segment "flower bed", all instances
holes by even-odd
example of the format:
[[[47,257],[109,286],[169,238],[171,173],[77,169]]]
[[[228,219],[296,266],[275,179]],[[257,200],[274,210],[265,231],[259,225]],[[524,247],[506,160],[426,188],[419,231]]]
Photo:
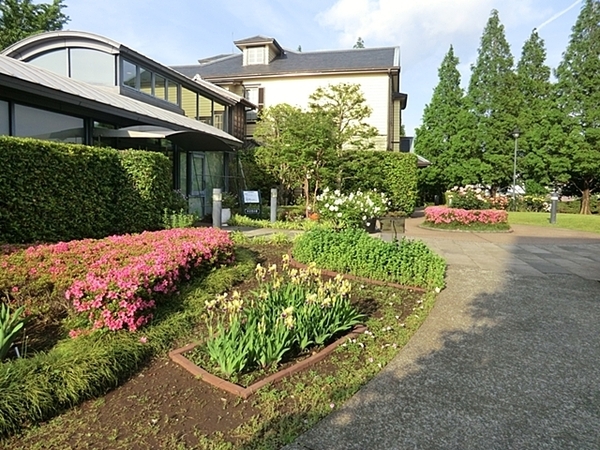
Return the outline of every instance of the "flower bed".
[[[272,370],[286,357],[305,352],[312,346],[321,346],[338,333],[349,330],[364,318],[350,303],[351,284],[340,276],[326,281],[321,278],[321,271],[313,265],[301,270],[289,267],[289,260],[286,254],[283,260],[283,266],[280,272],[275,264],[267,268],[257,265],[255,275],[258,282],[258,289],[243,297],[238,290],[229,295],[225,293],[206,303],[206,326],[208,336],[205,343],[190,355],[189,359],[201,366],[211,365],[227,379],[237,380],[237,376],[258,370]]]
[[[162,295],[175,292],[180,281],[189,279],[195,271],[217,264],[231,262],[233,257],[233,244],[226,232],[209,228],[204,229],[176,229],[130,235],[114,236],[99,240],[84,240],[31,247],[23,251],[0,257],[2,272],[0,279],[0,290],[8,294],[10,304],[25,304],[31,314],[41,314],[63,303],[65,298],[71,303],[78,320],[78,326],[70,332],[73,338],[84,331],[105,328],[110,330],[127,329],[133,332],[151,320],[156,299]]]
[[[505,230],[509,229],[508,222],[508,215],[506,211],[489,209],[485,210],[470,210],[437,206],[433,206],[425,208],[425,225],[431,227],[456,229],[473,227],[474,228],[488,228],[491,230]]]

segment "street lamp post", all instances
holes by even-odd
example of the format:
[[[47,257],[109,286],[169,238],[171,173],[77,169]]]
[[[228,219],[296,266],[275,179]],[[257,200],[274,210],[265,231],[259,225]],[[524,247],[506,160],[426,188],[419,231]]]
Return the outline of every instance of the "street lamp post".
[[[518,139],[521,133],[517,126],[511,133],[515,140],[514,156],[513,163],[513,185],[512,190],[513,210],[516,210],[516,179],[517,159],[518,143]]]

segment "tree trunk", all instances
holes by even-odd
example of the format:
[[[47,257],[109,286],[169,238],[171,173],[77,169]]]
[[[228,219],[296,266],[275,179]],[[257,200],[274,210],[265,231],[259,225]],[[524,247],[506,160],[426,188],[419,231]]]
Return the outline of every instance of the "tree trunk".
[[[305,178],[303,184],[303,189],[305,200],[305,214],[306,218],[308,218],[310,214],[310,208],[309,210],[310,202],[310,191],[309,178]]]
[[[588,215],[591,214],[590,207],[590,189],[586,182],[586,188],[581,191],[582,192],[581,203],[580,214],[584,214]]]

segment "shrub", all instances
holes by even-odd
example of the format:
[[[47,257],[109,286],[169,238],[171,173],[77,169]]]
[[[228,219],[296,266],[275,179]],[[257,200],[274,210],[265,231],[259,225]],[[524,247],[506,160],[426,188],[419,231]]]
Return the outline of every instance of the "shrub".
[[[348,194],[342,194],[339,190],[331,191],[326,188],[322,193],[316,197],[317,202],[315,206],[320,218],[333,222],[338,229],[349,228],[359,228],[370,225],[370,221],[382,216],[387,212],[389,201],[384,193],[380,193],[373,191],[359,191]]]
[[[315,262],[318,267],[342,273],[346,273],[378,280],[430,288],[444,286],[445,263],[442,258],[431,251],[423,242],[404,239],[396,242],[386,242],[370,237],[365,231],[354,229],[350,229],[339,232],[327,230],[315,230],[304,233],[295,241],[293,249],[293,257],[300,262],[305,263]]]
[[[24,327],[27,318],[23,316],[24,311],[24,307],[22,306],[11,313],[9,307],[3,303],[0,303],[0,362],[6,357],[11,346],[16,337],[17,333]]]
[[[400,211],[409,216],[414,210],[418,194],[417,183],[418,179],[417,156],[410,153],[379,151],[344,151],[340,157],[335,160],[335,167],[332,167],[331,176],[326,181],[325,185],[335,186],[340,179],[343,184],[337,187],[346,192],[350,192],[375,190],[385,193],[391,203],[388,207],[394,211]]]
[[[171,211],[165,208],[163,214],[162,222],[163,228],[167,229],[180,228],[187,228],[192,227],[197,220],[199,220],[199,217],[192,213],[187,213],[184,208],[177,211]]]
[[[45,308],[59,309],[65,298],[71,302],[79,318],[77,329],[70,332],[73,337],[83,332],[81,328],[92,329],[106,328],[112,330],[125,328],[134,331],[151,320],[157,296],[174,293],[179,283],[205,268],[231,261],[233,244],[226,232],[210,228],[198,229],[177,229],[133,235],[114,236],[100,240],[85,240],[32,247],[23,251],[0,257],[0,291],[6,292],[14,303],[23,302],[33,314],[45,314]],[[45,300],[40,304],[40,298]]]
[[[160,153],[139,151],[122,151],[46,141],[0,136],[0,242],[15,243],[29,243],[39,241],[52,242],[86,238],[99,238],[114,234],[155,229],[161,228],[162,213],[165,208],[174,208],[175,199],[171,185],[171,171],[169,159]]]
[[[447,201],[449,207],[454,208],[468,210],[501,209],[507,209],[510,200],[504,195],[497,194],[493,197],[487,190],[477,186],[468,185],[463,187],[456,186],[445,194]]]
[[[154,321],[144,331],[143,336],[126,332],[106,333],[96,333],[78,338],[62,340],[49,351],[37,353],[30,357],[12,360],[0,365],[0,435],[21,430],[28,424],[46,420],[68,408],[117,386],[133,374],[150,358],[168,351],[176,340],[188,334],[196,327],[204,308],[205,302],[251,275],[256,262],[248,251],[236,255],[237,265],[209,272],[205,278],[196,280],[194,285],[187,286],[181,295],[172,296],[169,301],[158,306]]]

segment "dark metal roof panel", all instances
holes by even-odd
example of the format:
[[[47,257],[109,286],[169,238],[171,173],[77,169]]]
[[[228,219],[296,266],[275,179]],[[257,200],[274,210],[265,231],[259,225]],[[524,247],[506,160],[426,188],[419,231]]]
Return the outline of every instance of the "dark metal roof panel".
[[[399,68],[399,47],[387,47],[383,48],[356,49],[312,52],[296,52],[287,50],[284,54],[267,64],[242,66],[242,53],[204,64],[177,66],[172,67],[190,78],[198,74],[204,79],[209,79],[276,75],[297,73],[332,72],[376,70],[386,70],[390,68]]]

